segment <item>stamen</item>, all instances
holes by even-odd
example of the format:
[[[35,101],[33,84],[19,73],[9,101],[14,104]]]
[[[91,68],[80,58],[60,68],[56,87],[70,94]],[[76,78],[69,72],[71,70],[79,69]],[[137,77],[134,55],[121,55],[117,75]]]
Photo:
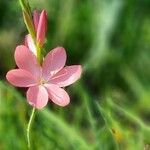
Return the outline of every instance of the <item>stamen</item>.
[[[42,78],[40,78],[39,84],[42,85],[46,83],[47,81]]]

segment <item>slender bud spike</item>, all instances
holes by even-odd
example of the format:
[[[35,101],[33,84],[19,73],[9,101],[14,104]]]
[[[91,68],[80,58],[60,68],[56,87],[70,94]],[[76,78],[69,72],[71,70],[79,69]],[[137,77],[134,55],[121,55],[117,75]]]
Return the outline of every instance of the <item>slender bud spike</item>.
[[[28,0],[19,0],[22,10],[29,14],[31,17],[31,11],[30,6]]]
[[[22,9],[25,10],[25,5],[24,1],[20,0],[19,1]]]
[[[32,19],[27,12],[23,10],[23,13],[24,21],[28,30],[28,31],[32,37],[32,39],[35,39],[35,31],[34,26],[32,20]]]

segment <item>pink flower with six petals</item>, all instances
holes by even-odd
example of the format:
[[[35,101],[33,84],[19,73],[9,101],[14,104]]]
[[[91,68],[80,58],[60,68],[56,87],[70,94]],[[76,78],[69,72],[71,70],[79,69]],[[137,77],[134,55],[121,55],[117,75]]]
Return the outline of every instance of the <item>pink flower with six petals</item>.
[[[70,100],[69,96],[65,90],[63,88],[73,83],[80,78],[82,70],[81,66],[80,65],[76,65],[68,66],[64,67],[66,62],[66,53],[64,48],[60,47],[58,47],[50,51],[46,56],[43,61],[42,67],[39,63],[38,64],[35,54],[32,53],[26,46],[22,45],[16,47],[14,58],[19,69],[14,69],[9,71],[6,76],[7,80],[13,85],[19,87],[29,87],[29,88],[26,95],[27,95],[27,99],[29,103],[29,104],[38,109],[42,109],[48,103],[48,99],[51,99],[51,101],[60,106],[65,106],[69,104]]]

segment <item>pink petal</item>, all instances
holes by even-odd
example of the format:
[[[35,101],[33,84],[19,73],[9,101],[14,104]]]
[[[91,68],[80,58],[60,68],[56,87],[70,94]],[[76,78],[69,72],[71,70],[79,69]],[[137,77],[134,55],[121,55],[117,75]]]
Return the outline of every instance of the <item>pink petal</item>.
[[[29,34],[25,36],[25,46],[27,46],[31,52],[35,55],[37,55],[37,52],[36,47],[32,38],[30,34]]]
[[[45,38],[45,34],[47,26],[47,13],[44,9],[41,13],[39,20],[37,31],[37,42],[42,48],[43,43],[44,45]]]
[[[37,30],[39,22],[40,13],[36,10],[34,10],[33,15],[33,20],[36,33],[37,31]]]
[[[22,45],[19,46],[18,45],[15,51],[15,59],[17,66],[21,69],[27,70],[28,71],[33,74],[33,76],[37,77],[35,78],[39,78],[39,77],[41,74],[41,70],[40,66],[37,61],[36,56],[30,51],[29,50],[26,46]]]
[[[66,91],[63,89],[58,87],[58,86],[51,84],[47,84],[43,85],[45,86],[48,92],[49,96],[50,99],[56,104],[60,106],[65,106],[69,104],[70,102],[70,98]]]
[[[73,83],[79,79],[81,75],[82,71],[82,69],[80,65],[74,65],[72,66],[68,66],[64,68],[61,70],[51,78],[49,82],[53,84],[57,84],[58,86],[63,87],[67,86]]]
[[[19,87],[28,87],[33,86],[37,83],[36,82],[34,78],[31,73],[25,70],[21,69],[13,69],[15,70],[11,70],[7,73],[6,77],[9,82],[13,85]]]
[[[41,86],[34,86],[29,88],[27,92],[27,99],[29,103],[29,104],[38,109],[41,109],[47,105],[48,99],[48,95],[47,91],[44,87],[40,85]]]
[[[66,60],[66,53],[64,48],[62,47],[58,47],[54,49],[49,52],[46,56],[43,63],[43,75],[46,80],[47,80],[53,75],[63,68],[65,64]]]

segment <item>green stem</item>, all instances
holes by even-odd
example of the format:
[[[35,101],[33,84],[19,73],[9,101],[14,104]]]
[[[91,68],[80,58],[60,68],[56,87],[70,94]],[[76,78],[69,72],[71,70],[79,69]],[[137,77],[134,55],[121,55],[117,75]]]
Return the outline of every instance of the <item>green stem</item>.
[[[31,10],[29,3],[29,1],[27,0],[19,0],[22,10],[23,14],[24,21],[28,31],[32,38],[36,47],[37,51],[37,60],[39,63],[40,65],[42,62],[41,48],[36,42],[36,34],[33,21],[32,17]],[[27,127],[27,136],[28,148],[30,149],[31,146],[30,141],[30,133],[33,117],[34,119],[35,109],[34,107],[32,110],[32,111]]]
[[[39,44],[36,45],[37,53],[37,60],[39,63],[40,65],[42,62],[41,49],[38,45]]]
[[[27,126],[27,136],[28,148],[30,149],[31,148],[30,137],[30,131],[32,123],[34,116],[35,112],[35,108],[33,107],[31,115]]]

